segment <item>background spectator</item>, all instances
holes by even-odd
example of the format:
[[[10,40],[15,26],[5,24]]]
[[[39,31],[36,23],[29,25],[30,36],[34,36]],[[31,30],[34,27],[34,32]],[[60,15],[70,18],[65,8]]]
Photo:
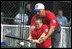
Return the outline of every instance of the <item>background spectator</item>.
[[[26,3],[26,13],[28,16],[28,21],[27,25],[30,25],[32,16],[35,14],[35,13],[32,8],[32,6],[29,2],[27,5]]]
[[[4,17],[4,12],[1,12],[1,24],[6,24],[6,22],[4,18],[5,16]]]
[[[67,19],[64,15],[63,17],[63,12],[64,11],[60,10],[58,12],[57,18],[61,26],[65,26],[66,23],[67,25]]]
[[[15,17],[15,23],[17,24],[21,24],[21,22],[25,24],[27,24],[28,20],[28,17],[26,13],[25,15],[23,8],[20,7],[19,12]]]

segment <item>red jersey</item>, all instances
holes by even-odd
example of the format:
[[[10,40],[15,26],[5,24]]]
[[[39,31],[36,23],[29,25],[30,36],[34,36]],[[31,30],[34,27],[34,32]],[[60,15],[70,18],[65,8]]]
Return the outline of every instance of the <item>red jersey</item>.
[[[48,27],[46,25],[42,25],[40,29],[36,29],[31,32],[31,35],[33,39],[39,39],[39,38],[42,34],[43,33],[47,34],[48,32]],[[39,48],[49,48],[51,45],[51,37],[48,37],[44,42],[40,44],[36,44],[36,47]]]
[[[55,14],[47,10],[45,10],[46,16],[42,18],[43,22],[43,24],[45,24],[49,26],[50,27],[51,26],[55,26],[56,28],[59,24],[57,19],[55,15],[53,15]],[[35,26],[35,24],[34,20],[37,16],[37,14],[35,14],[32,19],[31,22],[31,26]]]

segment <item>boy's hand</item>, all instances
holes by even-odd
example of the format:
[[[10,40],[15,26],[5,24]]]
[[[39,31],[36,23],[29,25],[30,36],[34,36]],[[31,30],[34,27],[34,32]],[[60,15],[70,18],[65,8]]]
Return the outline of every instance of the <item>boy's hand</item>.
[[[33,41],[33,39],[29,37],[27,40],[30,40],[28,41],[32,43]]]
[[[41,39],[44,40],[45,40],[49,37],[46,36]]]

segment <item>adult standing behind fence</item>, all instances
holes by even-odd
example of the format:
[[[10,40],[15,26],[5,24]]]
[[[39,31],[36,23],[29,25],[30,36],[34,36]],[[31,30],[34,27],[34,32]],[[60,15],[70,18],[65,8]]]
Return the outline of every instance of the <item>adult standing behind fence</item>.
[[[15,17],[15,21],[14,19],[16,25],[17,24],[23,24],[21,23],[27,24],[28,20],[28,18],[27,14],[24,13],[24,9],[21,7],[20,6],[19,12]]]
[[[2,10],[1,15],[1,24],[7,24],[5,20],[7,20],[3,17],[5,17],[4,13],[5,14]]]
[[[32,15],[33,17],[35,13],[32,8],[33,7],[32,4],[28,3],[27,5],[26,3],[26,13],[28,16],[28,21],[27,25],[30,25],[32,17]]]
[[[60,10],[58,12],[57,18],[61,26],[65,26],[68,22],[67,23],[67,19],[64,15],[63,17],[63,12],[64,11]]]

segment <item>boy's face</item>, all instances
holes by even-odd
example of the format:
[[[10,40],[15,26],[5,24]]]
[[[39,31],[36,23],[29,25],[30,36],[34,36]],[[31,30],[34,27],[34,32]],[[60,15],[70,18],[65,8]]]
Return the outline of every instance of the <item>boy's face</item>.
[[[40,29],[42,25],[43,24],[39,21],[41,20],[36,20],[35,23],[35,27],[36,29]]]

